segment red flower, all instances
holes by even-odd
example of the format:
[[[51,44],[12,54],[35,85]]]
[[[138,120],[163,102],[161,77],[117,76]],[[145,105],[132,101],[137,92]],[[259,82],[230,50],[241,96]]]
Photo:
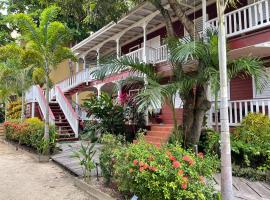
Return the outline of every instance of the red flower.
[[[157,167],[153,167],[151,166],[148,168],[152,171],[156,172],[157,171]]]
[[[190,160],[189,163],[192,167],[195,163],[195,161],[194,160]]]
[[[169,157],[170,156],[172,155],[170,151],[166,151],[166,153]]]
[[[141,160],[139,163],[140,168],[141,167],[145,165],[144,164]]]
[[[169,159],[172,161],[176,161],[176,158],[175,157],[171,155],[170,157],[169,155]]]
[[[129,170],[130,174],[131,173],[134,171],[131,167]]]
[[[178,173],[179,176],[183,175],[184,171],[183,170],[179,170]]]
[[[173,161],[173,164],[172,164],[174,168],[179,168],[181,166],[180,162],[176,161]]]
[[[183,160],[188,162],[192,159],[187,155],[185,155],[184,157],[183,155]]]
[[[186,183],[182,183],[184,184],[181,184],[181,188],[184,190],[188,189],[187,188],[187,184]]]
[[[135,159],[133,162],[134,165],[137,165],[138,164],[138,160]]]
[[[201,152],[200,152],[196,155],[200,158],[204,158],[204,154]]]
[[[140,167],[139,170],[141,173],[144,169],[144,167]]]
[[[147,169],[149,166],[146,162],[143,167],[145,169]]]

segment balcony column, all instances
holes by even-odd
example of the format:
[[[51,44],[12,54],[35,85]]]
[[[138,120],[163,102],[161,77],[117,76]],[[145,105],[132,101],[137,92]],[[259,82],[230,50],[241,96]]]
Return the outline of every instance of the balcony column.
[[[35,116],[35,101],[33,100],[31,108],[31,117],[34,118]]]
[[[117,59],[121,58],[120,57],[120,37],[116,39],[116,51]]]
[[[202,0],[202,14],[203,28],[203,36],[205,34],[207,26],[207,13],[206,6],[207,8],[206,4],[206,0]]]
[[[142,58],[144,63],[148,62],[147,61],[147,52],[146,48],[147,34],[147,23],[149,22],[144,22],[142,26],[143,30],[143,58]]]
[[[97,66],[99,66],[100,62],[100,47],[96,49],[97,55]]]
[[[86,56],[85,56],[81,59],[83,59],[83,68],[85,71],[86,67]]]
[[[97,89],[97,93],[98,99],[100,97],[101,93],[101,89],[104,84],[105,83],[101,83],[101,84],[95,86],[95,88]]]

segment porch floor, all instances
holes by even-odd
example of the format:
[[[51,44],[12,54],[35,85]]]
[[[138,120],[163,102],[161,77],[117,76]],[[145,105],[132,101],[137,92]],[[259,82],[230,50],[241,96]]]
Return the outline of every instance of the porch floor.
[[[270,185],[266,183],[262,182],[252,182],[245,179],[237,177],[233,177],[233,185],[234,195],[235,199],[248,200],[270,200]],[[72,142],[62,143],[59,144],[62,151],[52,156],[53,160],[60,165],[73,173],[78,176],[83,176],[83,171],[78,159],[72,157],[72,154],[80,149],[81,143],[83,143],[83,145],[87,145],[87,142],[81,141]],[[221,179],[220,174],[216,174],[214,177],[215,189],[220,192]],[[99,159],[101,145],[97,143],[96,148],[97,151],[94,157],[94,161],[98,163]],[[92,176],[96,176],[96,170],[92,170]],[[99,168],[99,175],[101,171]]]

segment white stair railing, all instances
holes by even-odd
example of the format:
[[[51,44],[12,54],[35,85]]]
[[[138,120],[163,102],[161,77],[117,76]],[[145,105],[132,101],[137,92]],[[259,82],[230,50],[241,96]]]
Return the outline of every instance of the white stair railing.
[[[55,86],[55,90],[56,100],[58,103],[66,118],[70,125],[72,129],[75,134],[75,137],[78,138],[79,126],[79,118],[77,114],[73,109],[71,104],[70,103],[67,99],[62,91],[59,86]]]
[[[230,101],[228,102],[229,108],[228,110],[229,114],[229,122],[230,126],[235,126],[239,125],[244,117],[248,115],[248,113],[261,113],[268,116],[270,119],[270,99],[253,99],[249,100],[244,100]],[[215,125],[215,114],[214,103],[212,103],[210,111],[210,117],[209,122],[210,120],[210,125]],[[220,117],[218,117],[218,124],[220,124]],[[220,105],[220,103],[218,103],[218,108]],[[218,109],[218,113],[219,115],[219,111]]]
[[[37,102],[39,106],[42,113],[44,119],[45,119],[46,113],[46,104],[47,102],[45,98],[44,92],[40,87],[39,85],[33,85],[26,93],[26,97],[25,95],[26,101],[27,102]],[[49,109],[49,123],[53,125],[55,122],[55,118],[50,108]]]
[[[250,4],[241,8],[228,13],[225,16],[225,25],[227,37],[231,37],[237,35],[260,28],[270,25],[269,12],[270,12],[269,1],[270,0],[262,0],[251,4]],[[207,25],[210,27],[214,27],[217,28],[218,26],[218,22],[217,18],[207,21]]]

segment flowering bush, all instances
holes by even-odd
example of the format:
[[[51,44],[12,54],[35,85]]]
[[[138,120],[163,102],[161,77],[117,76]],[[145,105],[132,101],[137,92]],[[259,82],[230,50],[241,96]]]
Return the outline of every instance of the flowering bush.
[[[19,143],[20,144],[26,145],[33,148],[39,152],[39,153],[43,153],[45,146],[45,143],[43,138],[44,132],[44,123],[40,120],[37,118],[31,118],[29,119],[24,120],[26,121],[21,122],[17,120],[10,121],[6,121],[4,124],[6,137],[9,140],[11,140]],[[56,140],[56,136],[54,127],[50,127],[50,140],[48,144],[46,144],[50,148],[51,152],[55,147]]]
[[[157,200],[166,199],[215,199],[214,188],[208,180],[212,180],[212,175],[217,166],[216,158],[205,156],[201,153],[196,156],[191,152],[183,149],[179,146],[175,146],[171,145],[158,148],[150,144],[147,144],[143,141],[139,141],[139,143],[130,145],[116,150],[115,152],[114,177],[120,191],[127,193],[136,194],[141,199],[153,199]]]

